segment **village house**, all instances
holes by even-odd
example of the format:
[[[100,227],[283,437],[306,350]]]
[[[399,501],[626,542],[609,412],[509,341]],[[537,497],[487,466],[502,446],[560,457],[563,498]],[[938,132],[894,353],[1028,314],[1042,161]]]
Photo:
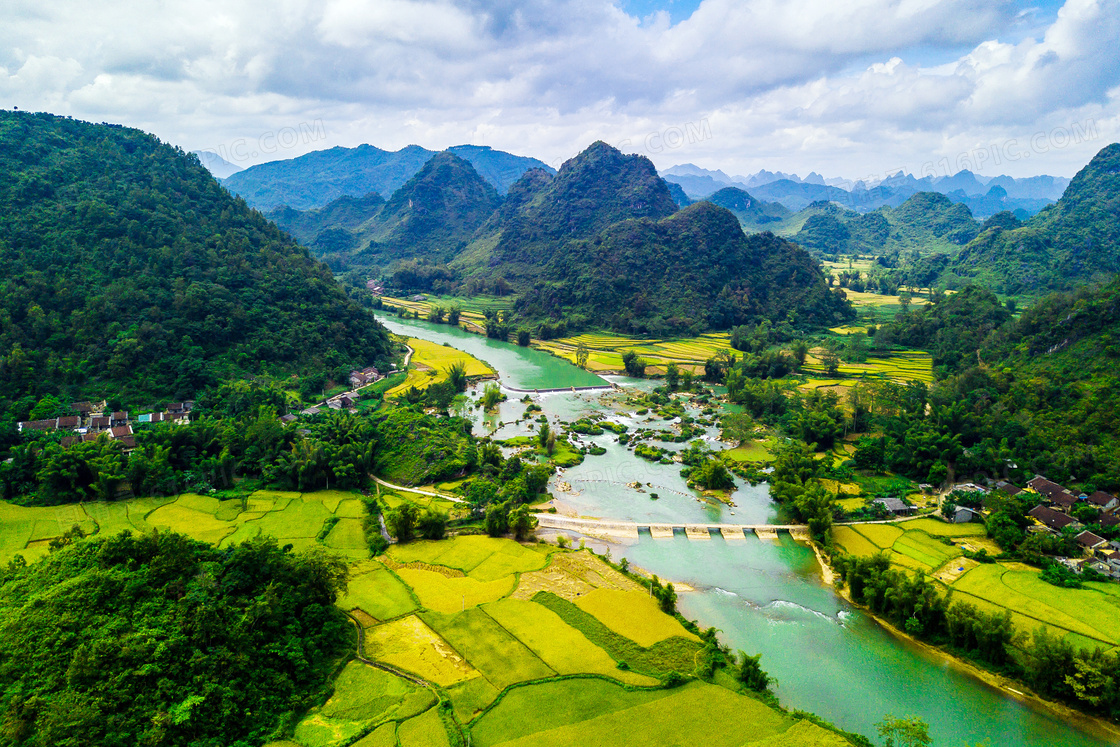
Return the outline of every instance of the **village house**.
[[[907,516],[913,514],[915,510],[912,506],[908,505],[900,499],[896,498],[883,498],[872,501],[874,503],[883,505],[889,513],[898,516]]]
[[[1086,496],[1085,501],[1099,510],[1106,512],[1114,511],[1120,503],[1117,497],[1103,491],[1098,490]]]
[[[1049,507],[1040,505],[1030,510],[1027,514],[1037,521],[1043,526],[1055,532],[1059,532],[1063,529],[1070,526],[1080,526],[1079,522],[1066,514]]]
[[[951,519],[952,523],[959,524],[982,520],[982,516],[979,511],[963,506],[956,506]]]
[[[1041,495],[1053,504],[1067,510],[1079,501],[1078,497],[1066,488],[1039,475],[1028,481],[1027,487]]]
[[[373,367],[368,367],[364,369],[351,371],[349,377],[349,382],[352,387],[357,388],[362,387],[375,382],[381,378],[379,371]]]
[[[1099,536],[1089,531],[1083,531],[1074,538],[1080,545],[1088,550],[1092,550],[1108,546],[1108,541],[1104,538]]]
[[[997,489],[1009,496],[1013,496],[1022,492],[1022,489],[1007,481],[999,481],[996,485]]]

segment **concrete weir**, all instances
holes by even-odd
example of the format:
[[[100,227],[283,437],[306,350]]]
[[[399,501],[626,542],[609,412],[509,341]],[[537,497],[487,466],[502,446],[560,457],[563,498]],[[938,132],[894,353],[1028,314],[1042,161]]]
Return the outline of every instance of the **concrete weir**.
[[[554,514],[540,513],[535,515],[541,528],[567,530],[605,539],[618,538],[637,540],[639,530],[648,528],[653,539],[672,539],[678,529],[683,530],[688,539],[699,541],[711,540],[711,531],[719,531],[725,540],[746,540],[746,533],[754,532],[759,538],[777,541],[779,531],[787,531],[796,539],[808,541],[808,528],[804,525],[662,524],[647,522],[629,522],[558,516]]]
[[[711,539],[711,535],[707,526],[699,526],[685,525],[685,531],[686,535],[689,540],[698,540],[705,541]]]

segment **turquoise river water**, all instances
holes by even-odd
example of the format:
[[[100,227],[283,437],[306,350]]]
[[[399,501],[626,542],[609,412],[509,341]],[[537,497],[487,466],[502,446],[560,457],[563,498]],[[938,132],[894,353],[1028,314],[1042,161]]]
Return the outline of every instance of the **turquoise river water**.
[[[679,609],[704,627],[716,626],[724,643],[751,653],[762,652],[763,667],[779,681],[775,690],[784,706],[812,711],[845,729],[873,737],[876,723],[886,715],[916,716],[927,722],[936,747],[958,747],[985,743],[993,747],[1104,747],[1120,741],[1065,722],[973,677],[947,658],[895,637],[824,584],[812,549],[783,535],[775,542],[751,538],[730,542],[717,535],[707,542],[690,541],[680,534],[674,540],[654,540],[644,533],[635,544],[609,546],[610,551],[664,578],[688,583],[697,591],[680,595]],[[732,496],[734,506],[704,501],[686,486],[677,465],[650,464],[619,445],[609,431],[603,435],[583,438],[608,450],[553,478],[553,492],[562,481],[571,485],[571,492],[556,492],[562,503],[582,515],[633,521],[657,520],[669,523],[778,523],[778,514],[765,486],[741,486]],[[379,316],[391,331],[457,347],[489,363],[499,373],[502,385],[523,389],[596,385],[604,380],[543,352],[491,340],[443,325]],[[624,424],[658,427],[626,409],[622,393],[583,392],[534,395],[533,399],[554,422],[602,412]],[[500,438],[527,434],[532,425],[518,421],[526,407],[513,392],[495,415],[475,415],[477,434],[491,433]],[[622,388],[651,386],[650,382],[607,377]],[[707,437],[713,448],[721,448],[711,429]],[[627,486],[642,482],[642,492]]]

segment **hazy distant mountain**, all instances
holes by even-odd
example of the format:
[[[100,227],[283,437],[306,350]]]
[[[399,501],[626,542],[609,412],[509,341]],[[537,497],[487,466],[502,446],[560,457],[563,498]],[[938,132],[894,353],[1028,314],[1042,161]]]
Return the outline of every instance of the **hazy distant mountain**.
[[[243,170],[241,167],[227,161],[213,151],[199,150],[192,152],[199,157],[202,164],[217,178],[222,179]]]
[[[301,211],[321,207],[343,196],[361,197],[373,192],[389,196],[416,174],[437,153],[412,144],[396,152],[382,150],[368,144],[354,148],[339,147],[307,154],[294,159],[275,161],[250,167],[229,177],[222,182],[230,191],[242,197],[252,206],[267,211],[283,204]],[[486,146],[460,145],[447,150],[469,162],[476,172],[502,194],[529,169],[541,168],[551,172],[551,168],[539,160],[510,154]]]
[[[781,203],[792,211],[803,210],[813,201],[832,200],[862,213],[883,206],[896,207],[919,192],[937,192],[948,195],[952,201],[966,204],[976,217],[984,218],[1004,210],[1014,211],[1021,215],[1032,215],[1061,196],[1070,180],[1062,177],[1042,176],[1018,179],[1007,176],[986,177],[964,170],[951,176],[918,178],[901,171],[882,180],[866,182],[824,177],[814,171],[803,179],[797,175],[763,170],[748,176],[729,176],[723,171],[706,169],[690,164],[680,164],[667,169],[662,174],[667,181],[679,184],[691,200],[703,199],[726,187],[739,188],[765,200]],[[999,186],[1005,192],[988,195],[993,186]]]

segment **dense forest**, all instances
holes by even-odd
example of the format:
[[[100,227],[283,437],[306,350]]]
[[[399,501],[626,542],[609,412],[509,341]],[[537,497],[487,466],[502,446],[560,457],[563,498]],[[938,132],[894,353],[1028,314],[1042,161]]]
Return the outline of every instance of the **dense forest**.
[[[1087,489],[1120,489],[1120,404],[1114,383],[1116,359],[1120,354],[1120,279],[1110,284],[1047,297],[1015,319],[990,291],[971,286],[920,311],[901,314],[876,334],[882,344],[897,342],[932,349],[939,381],[930,388],[915,383],[904,389],[890,384],[893,394],[867,391],[864,398],[880,438],[863,442],[855,457],[924,480],[951,468],[957,475],[1030,476],[1036,472]]]
[[[197,159],[142,132],[117,126],[91,124],[43,114],[0,113],[0,276],[0,408],[10,420],[25,418],[34,403],[47,393],[64,398],[109,397],[126,403],[192,397],[223,380],[248,373],[286,375],[388,363],[392,356],[388,336],[370,313],[337,286],[329,270],[267,220],[221,188]]]
[[[333,603],[348,574],[344,562],[322,554],[294,554],[263,538],[221,549],[173,533],[125,534],[76,542],[27,567],[16,561],[0,572],[0,696],[4,700],[0,744],[21,747],[176,745],[199,747],[250,747],[280,736],[289,718],[312,706],[321,695],[340,657],[349,650],[349,622]]]

